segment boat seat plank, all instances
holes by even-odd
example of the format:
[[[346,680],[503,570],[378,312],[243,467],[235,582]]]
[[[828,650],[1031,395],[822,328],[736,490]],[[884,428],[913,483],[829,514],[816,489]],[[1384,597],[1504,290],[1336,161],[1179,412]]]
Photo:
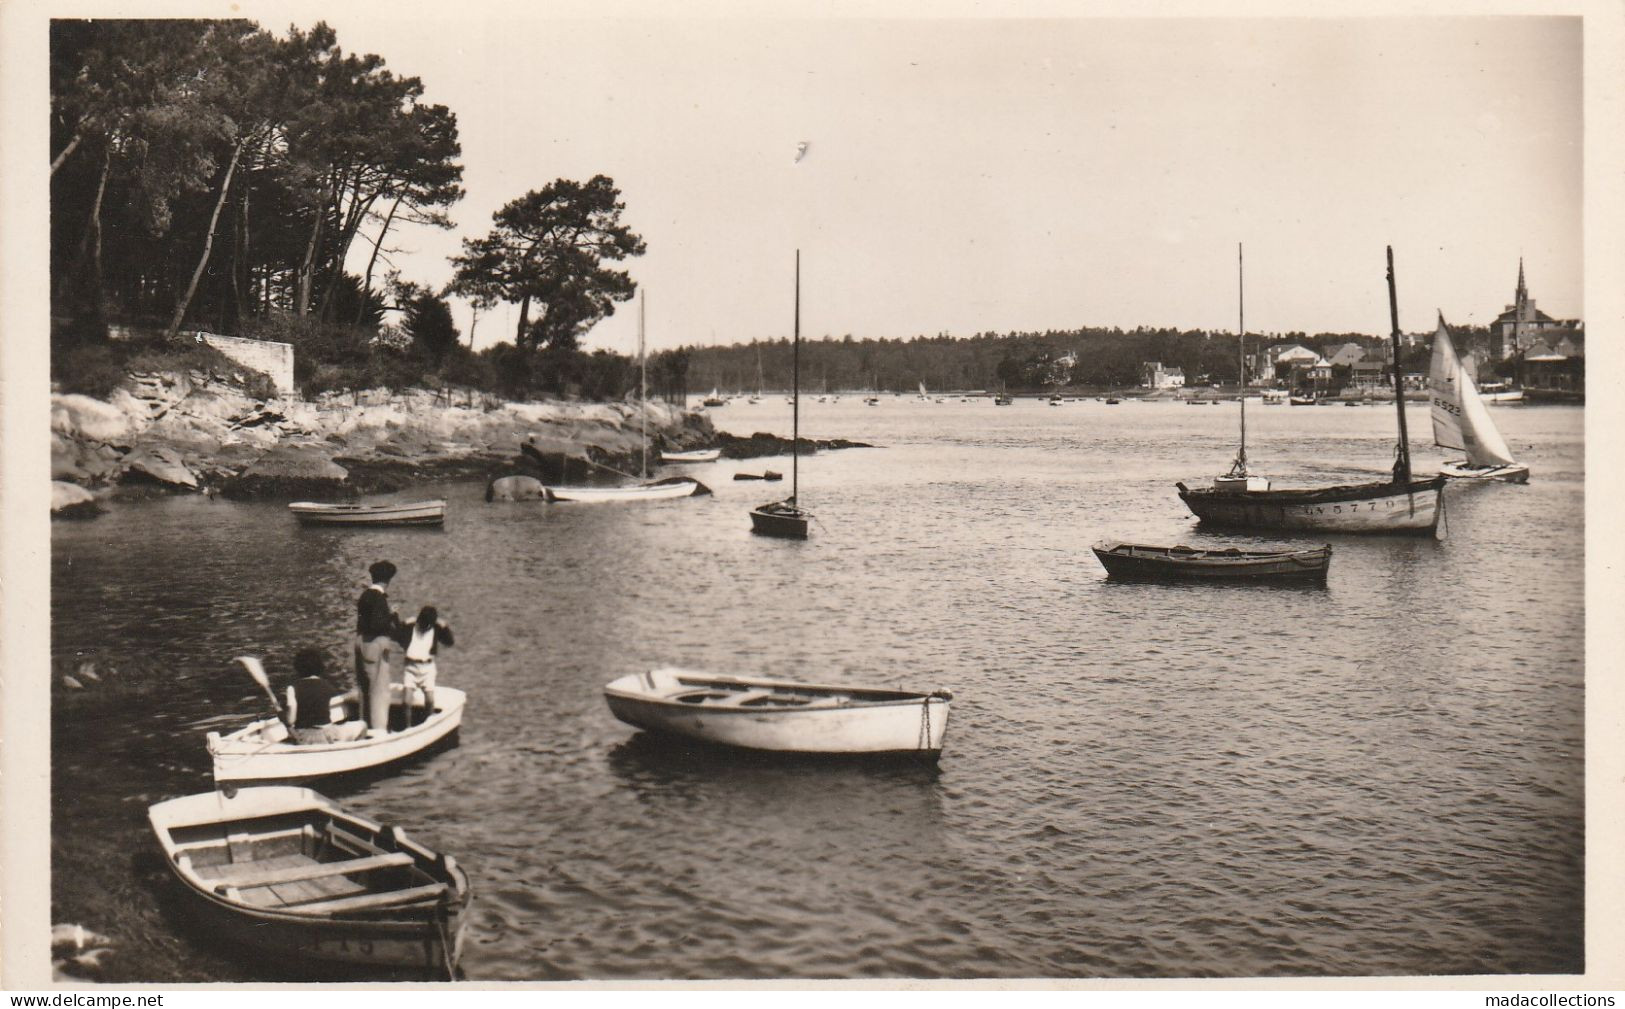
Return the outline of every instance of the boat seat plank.
[[[752,688],[735,694],[731,694],[724,700],[719,702],[730,706],[743,705],[753,701],[771,696],[775,692],[770,689],[756,689]]]
[[[297,910],[301,913],[334,913],[383,908],[399,904],[411,904],[437,897],[445,893],[448,889],[445,883],[438,882],[415,887],[363,894],[355,896],[298,905]]]
[[[224,863],[210,866],[194,867],[198,875],[206,884],[211,886],[223,883],[235,883],[238,878],[262,872],[316,864],[315,860],[305,854],[288,854],[273,857],[235,863]]]
[[[369,857],[326,862],[307,861],[306,864],[286,867],[265,867],[263,863],[257,863],[258,872],[233,873],[230,881],[240,889],[289,883],[331,876],[352,874],[411,865],[414,857],[404,852],[395,852]]]

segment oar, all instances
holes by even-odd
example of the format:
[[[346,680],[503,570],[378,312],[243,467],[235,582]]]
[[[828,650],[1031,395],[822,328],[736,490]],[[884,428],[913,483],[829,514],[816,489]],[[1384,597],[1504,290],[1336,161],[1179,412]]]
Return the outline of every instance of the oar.
[[[240,663],[248,673],[264,690],[274,709],[280,712],[281,706],[277,699],[261,662],[257,657],[249,656],[239,656],[233,660]]]

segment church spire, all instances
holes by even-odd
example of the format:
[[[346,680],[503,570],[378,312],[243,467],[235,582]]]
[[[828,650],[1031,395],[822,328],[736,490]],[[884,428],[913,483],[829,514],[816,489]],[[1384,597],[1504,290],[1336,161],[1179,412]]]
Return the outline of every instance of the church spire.
[[[1521,308],[1527,302],[1527,294],[1524,273],[1524,264],[1521,256],[1520,261],[1518,279],[1515,297],[1515,305]]]

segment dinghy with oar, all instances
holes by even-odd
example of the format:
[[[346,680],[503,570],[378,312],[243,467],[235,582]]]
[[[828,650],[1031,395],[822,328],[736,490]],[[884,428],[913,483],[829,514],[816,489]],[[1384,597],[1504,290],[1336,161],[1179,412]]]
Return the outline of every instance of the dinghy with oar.
[[[234,952],[289,974],[359,977],[370,980],[450,980],[456,975],[471,896],[467,875],[452,858],[407,837],[406,832],[348,812],[311,789],[268,785],[227,794],[212,791],[163,801],[148,808],[148,820],[166,863],[188,898],[179,909],[195,928]]]
[[[466,700],[464,691],[442,685],[433,688],[434,710],[424,714],[422,691],[391,683],[390,725],[401,725],[400,731],[371,731],[357,739],[341,742],[299,743],[281,717],[262,718],[226,735],[210,731],[205,738],[216,784],[235,786],[250,783],[297,782],[373,769],[414,756],[452,735],[459,729]],[[247,656],[236,659],[281,710],[259,659]],[[332,711],[333,721],[345,724],[346,712],[342,697],[334,697]]]

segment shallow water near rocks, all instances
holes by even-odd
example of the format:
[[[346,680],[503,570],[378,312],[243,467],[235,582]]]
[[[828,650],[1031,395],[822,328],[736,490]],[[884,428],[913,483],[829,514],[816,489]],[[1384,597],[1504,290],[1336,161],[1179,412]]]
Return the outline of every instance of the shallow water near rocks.
[[[118,942],[108,976],[151,981],[264,978],[268,972],[215,951],[184,926],[143,820],[148,802],[210,787],[203,733],[259,715],[265,702],[229,658],[258,653],[280,679],[297,647],[316,642],[343,658],[367,564],[386,556],[402,569],[390,592],[403,614],[433,602],[458,632],[440,675],[470,693],[460,743],[391,774],[329,790],[336,799],[457,855],[476,887],[463,968],[469,979],[1135,977],[1571,972],[1583,969],[1583,411],[1558,407],[1493,408],[1492,415],[1533,476],[1528,486],[1449,487],[1446,540],[1338,537],[1324,590],[1109,583],[1087,547],[1105,538],[1197,545],[1249,541],[1200,533],[1172,488],[1224,471],[1234,453],[1236,405],[882,401],[803,402],[801,435],[876,443],[801,460],[801,503],[819,516],[807,543],[753,538],[747,510],[789,491],[789,458],[689,466],[714,496],[631,506],[485,505],[478,483],[432,485],[407,494],[451,499],[444,531],[301,529],[281,506],[181,498],[120,506],[97,521],[53,526],[53,654],[61,666],[92,660],[107,674],[85,696],[143,668],[150,684],[106,700],[76,696],[53,712],[53,920],[81,922]],[[613,720],[599,692],[612,677],[666,663],[739,673],[956,691],[946,747],[939,764],[748,760],[656,742]],[[1249,407],[1249,458],[1280,485],[1378,478],[1392,461],[1393,409]],[[722,430],[790,434],[790,407],[778,400],[711,411]],[[766,467],[786,473],[782,485],[730,480]],[[1431,473],[1443,456],[1416,443],[1416,470]],[[1421,407],[1409,412],[1413,435],[1428,429]]]

